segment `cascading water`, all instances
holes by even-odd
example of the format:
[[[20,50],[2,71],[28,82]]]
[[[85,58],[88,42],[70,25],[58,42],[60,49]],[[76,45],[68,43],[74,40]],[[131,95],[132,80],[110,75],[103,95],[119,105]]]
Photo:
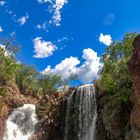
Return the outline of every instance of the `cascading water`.
[[[35,105],[29,104],[24,104],[24,106],[22,107],[20,107],[14,110],[7,120],[6,123],[6,130],[4,135],[3,140],[29,140],[31,138],[34,133],[35,129],[35,125],[36,125],[38,121],[37,122],[37,117],[35,113]]]
[[[67,107],[65,125],[65,133],[64,140],[96,140],[96,129],[97,111],[96,98],[94,86],[91,84],[87,84],[89,85],[84,85],[78,88],[78,90],[74,92],[73,93],[67,100]]]

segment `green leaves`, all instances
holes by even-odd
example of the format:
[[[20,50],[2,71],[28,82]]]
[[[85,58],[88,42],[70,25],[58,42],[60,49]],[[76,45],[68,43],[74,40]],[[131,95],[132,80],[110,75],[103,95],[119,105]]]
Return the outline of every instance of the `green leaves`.
[[[15,84],[17,85],[19,90],[20,90],[20,93],[33,96],[41,96],[47,94],[49,94],[56,91],[58,87],[62,85],[62,81],[60,76],[56,75],[43,75],[37,71],[36,70],[33,66],[29,66],[21,64],[20,64],[16,61],[15,54],[17,51],[17,47],[15,47],[7,40],[4,41],[5,45],[0,47],[0,86],[1,88],[6,85],[4,84],[11,82],[9,83]],[[1,95],[5,94],[0,89],[0,93]]]
[[[38,83],[41,89],[43,94],[51,93],[52,92],[56,91],[58,87],[62,85],[62,81],[60,76],[56,75],[52,75],[48,74],[49,75],[43,75],[39,78]]]
[[[56,91],[58,87],[62,85],[61,77],[57,75],[53,75],[47,74],[49,75],[43,75],[35,70],[36,69],[32,66],[21,65],[16,76],[16,82],[21,92],[21,93],[30,95],[34,95],[41,96],[47,94],[49,94]]]
[[[10,55],[5,55],[5,51],[4,49],[0,47],[0,83],[1,83],[7,80],[7,81],[13,79],[14,79],[14,78],[19,67],[19,66],[16,62],[14,58]]]
[[[126,34],[122,41],[114,41],[111,45],[106,48],[105,52],[102,57],[102,62],[103,60],[104,65],[101,71],[100,72],[100,77],[101,77],[96,83],[99,88],[103,91],[113,94],[120,94],[120,100],[121,100],[125,102],[130,98],[128,98],[131,92],[132,83],[127,64],[132,54],[133,49],[132,44],[133,46],[133,42],[134,38],[138,35],[135,33],[126,33]]]

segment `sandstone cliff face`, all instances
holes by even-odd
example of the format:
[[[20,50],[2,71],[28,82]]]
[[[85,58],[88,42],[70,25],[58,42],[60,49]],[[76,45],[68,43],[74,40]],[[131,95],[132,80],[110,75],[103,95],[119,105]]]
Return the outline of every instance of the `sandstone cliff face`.
[[[23,106],[23,104],[32,103],[32,104],[36,104],[38,103],[37,99],[30,96],[26,96],[26,98],[24,95],[20,94],[20,92],[17,87],[14,83],[9,83],[11,82],[7,83],[6,84],[3,88],[5,91],[6,96],[1,96],[0,94],[0,140],[2,140],[3,134],[4,136],[5,127],[5,123],[8,117],[14,109],[18,107]]]
[[[116,97],[110,96],[104,93],[101,93],[97,91],[99,97],[98,98],[99,111],[98,114],[100,118],[99,122],[102,122],[103,127],[104,125],[104,130],[106,134],[106,139],[104,140],[140,140],[140,35],[138,35],[134,40],[133,45],[134,51],[133,49],[133,54],[129,62],[128,61],[128,65],[132,79],[133,88],[130,99],[132,104],[132,108],[128,109],[127,110],[128,106],[123,107],[121,104],[114,104],[115,102]],[[99,132],[101,131],[101,127],[97,125]],[[123,122],[126,121],[126,123]]]
[[[134,52],[128,64],[132,78],[133,87],[133,91],[131,96],[131,100],[133,105],[133,109],[131,115],[131,120],[132,134],[132,138],[130,139],[135,140],[140,140],[140,35],[138,35],[134,40],[133,46],[134,48]]]

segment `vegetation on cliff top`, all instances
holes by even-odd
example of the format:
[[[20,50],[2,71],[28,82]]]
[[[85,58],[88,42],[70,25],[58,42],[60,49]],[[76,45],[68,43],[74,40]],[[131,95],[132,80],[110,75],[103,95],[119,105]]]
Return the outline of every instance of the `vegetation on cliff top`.
[[[4,91],[2,87],[2,86],[8,82],[15,83],[22,94],[26,95],[41,96],[46,94],[50,94],[53,92],[55,92],[58,87],[62,85],[62,81],[60,76],[56,75],[43,75],[37,71],[35,69],[33,66],[29,66],[22,64],[21,64],[16,61],[15,54],[17,51],[17,47],[14,46],[11,42],[5,41],[3,46],[0,47],[0,65],[1,63],[0,72],[0,95],[4,95]],[[99,73],[100,75],[100,79],[96,81],[96,87],[100,89],[102,91],[108,93],[112,95],[117,94],[121,95],[119,96],[122,102],[127,102],[129,96],[131,91],[132,83],[127,64],[132,54],[132,45],[134,38],[138,35],[135,33],[127,33],[123,39],[122,41],[114,41],[111,45],[106,48],[104,53],[102,56],[102,60],[103,66]]]
[[[132,90],[132,83],[131,78],[129,72],[128,66],[128,62],[132,54],[133,50],[133,42],[134,38],[138,35],[135,33],[126,33],[122,41],[114,41],[111,45],[106,48],[105,52],[102,56],[103,67],[100,71],[99,73],[100,75],[100,79],[96,81],[96,87],[101,91],[110,95],[115,95],[119,102],[127,104],[129,101],[129,97]]]
[[[59,94],[57,91],[58,87],[59,87],[63,84],[60,76],[56,75],[52,75],[48,74],[44,75],[40,72],[37,71],[34,67],[35,66],[28,66],[17,61],[16,58],[17,47],[12,44],[9,40],[8,40],[3,43],[3,45],[0,45],[0,124],[5,121],[5,120],[11,111],[15,108],[23,105],[24,104],[29,103],[37,105],[37,108],[36,112],[37,114],[39,119],[42,120],[41,128],[38,128],[40,133],[43,135],[45,134],[43,132],[44,130],[48,131],[49,127],[55,125],[56,117],[58,113],[58,107],[60,103],[63,99],[65,95],[61,93]],[[0,125],[0,130],[4,129],[4,125]],[[43,126],[43,130],[42,129]]]
[[[0,93],[1,97],[3,95],[4,97],[4,92],[2,92],[3,86],[7,83],[11,83],[16,85],[22,94],[26,95],[41,96],[47,94],[49,94],[56,91],[58,87],[62,85],[61,77],[57,75],[43,75],[37,71],[34,67],[35,66],[29,66],[22,64],[16,60],[15,55],[15,49],[17,47],[13,46],[10,42],[8,42],[2,46],[0,46],[0,86]]]

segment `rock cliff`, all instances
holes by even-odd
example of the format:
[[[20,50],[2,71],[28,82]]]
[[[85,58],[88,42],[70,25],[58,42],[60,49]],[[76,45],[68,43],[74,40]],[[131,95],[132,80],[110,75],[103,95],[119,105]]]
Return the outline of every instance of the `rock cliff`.
[[[133,91],[131,96],[131,100],[133,105],[133,108],[131,114],[131,120],[132,134],[132,138],[130,139],[136,140],[140,140],[140,35],[138,35],[134,40],[133,45],[134,51],[133,49],[133,54],[128,64],[132,78],[133,87]]]
[[[133,44],[133,54],[128,63],[130,74],[132,78],[132,86],[133,84],[132,91],[130,97],[130,104],[125,106],[117,101],[117,94],[113,95],[106,93],[100,91],[100,87],[96,87],[98,98],[97,96],[98,102],[98,118],[97,127],[99,139],[100,140],[100,136],[104,137],[104,140],[140,140],[140,35],[139,35],[134,39]]]
[[[130,113],[129,108],[127,108],[118,102],[116,95],[109,95],[105,93],[101,93],[100,91],[96,91],[97,93],[98,109],[98,113],[97,130],[97,140],[127,140],[127,138],[126,138],[130,130]]]

